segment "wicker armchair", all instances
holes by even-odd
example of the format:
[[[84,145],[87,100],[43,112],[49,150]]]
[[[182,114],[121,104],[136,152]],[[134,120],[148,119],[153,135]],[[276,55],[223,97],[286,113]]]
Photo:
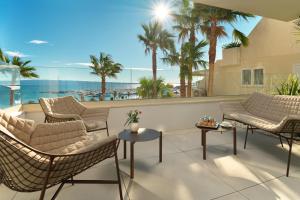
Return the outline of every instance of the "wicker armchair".
[[[46,189],[58,184],[60,185],[52,198],[54,200],[57,196],[65,184],[73,183],[84,184],[118,184],[119,188],[120,199],[123,199],[117,154],[118,139],[114,136],[111,136],[104,139],[95,138],[95,135],[87,135],[82,121],[76,121],[48,124],[41,124],[35,125],[33,121],[12,117],[7,114],[0,112],[0,183],[2,183],[12,190],[20,192],[30,192],[41,191],[40,200],[44,199]],[[117,180],[74,180],[73,177],[100,162],[111,157],[115,157]]]
[[[107,120],[109,112],[109,108],[88,108],[83,105],[71,96],[65,96],[67,97],[51,98],[40,98],[39,101],[43,111],[45,115],[45,121],[50,123],[67,121],[78,120],[82,120],[84,123],[88,132],[100,130],[107,130],[107,136],[109,136],[108,125]]]

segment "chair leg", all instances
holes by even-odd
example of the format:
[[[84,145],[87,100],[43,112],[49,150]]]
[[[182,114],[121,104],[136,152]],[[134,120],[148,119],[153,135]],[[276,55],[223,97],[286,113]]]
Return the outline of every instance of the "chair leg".
[[[53,159],[55,158],[51,157],[50,156],[50,160],[49,165],[45,179],[42,190],[41,191],[40,197],[39,200],[43,200],[44,198],[47,187],[48,182],[52,167]]]
[[[65,182],[61,183],[59,187],[56,191],[54,195],[52,196],[51,200],[55,200],[59,193],[63,187],[65,183],[63,183]]]
[[[245,138],[244,145],[244,149],[246,149],[247,140],[249,129],[249,125],[247,125],[246,133]]]
[[[46,188],[44,186],[43,188],[40,195],[39,200],[44,200],[45,192],[46,192]]]
[[[115,159],[116,169],[118,182],[119,190],[120,200],[123,200],[122,188],[121,184],[121,180],[119,166],[118,158],[117,154],[117,150],[115,147]]]
[[[254,133],[253,128],[251,125],[250,128],[253,136]]]
[[[293,142],[293,135],[295,134],[291,133],[291,138],[289,143],[288,141],[289,147],[289,151],[288,158],[287,167],[286,176],[288,177],[289,176],[289,172],[291,159],[292,148]]]
[[[106,120],[106,126],[107,136],[109,136],[108,124]]]
[[[74,181],[73,176],[71,177],[71,181]],[[74,186],[74,183],[72,183],[72,186]]]
[[[282,148],[284,148],[281,135],[279,135],[279,138]]]

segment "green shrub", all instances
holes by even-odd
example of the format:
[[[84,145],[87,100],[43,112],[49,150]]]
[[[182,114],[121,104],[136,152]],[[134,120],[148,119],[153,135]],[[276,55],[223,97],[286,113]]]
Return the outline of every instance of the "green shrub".
[[[291,74],[286,81],[282,82],[279,87],[276,88],[279,95],[299,95],[300,93],[300,80],[298,76],[297,75],[293,75]]]

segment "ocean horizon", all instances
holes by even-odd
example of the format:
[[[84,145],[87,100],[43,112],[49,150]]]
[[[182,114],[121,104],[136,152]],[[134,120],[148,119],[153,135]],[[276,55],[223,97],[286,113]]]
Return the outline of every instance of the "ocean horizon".
[[[65,80],[20,80],[20,91],[16,91],[15,96],[15,104],[24,103],[22,104],[31,103],[38,103],[39,98],[43,97],[48,98],[60,97],[67,96],[72,96],[79,100],[90,101],[98,101],[101,90],[101,82],[93,81],[87,81]],[[137,98],[135,91],[139,84],[137,83],[111,82],[106,82],[106,93],[105,100],[120,99],[132,99]],[[1,86],[0,89],[0,108],[9,107],[9,88]]]

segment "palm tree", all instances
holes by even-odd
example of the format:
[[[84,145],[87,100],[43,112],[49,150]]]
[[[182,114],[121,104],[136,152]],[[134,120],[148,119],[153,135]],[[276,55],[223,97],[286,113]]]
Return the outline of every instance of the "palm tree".
[[[34,72],[36,70],[35,67],[29,66],[27,65],[31,63],[31,61],[30,60],[26,61],[22,61],[20,57],[16,57],[16,56],[11,60],[11,64],[18,66],[19,66],[20,70],[20,75],[25,78],[37,78],[40,76]]]
[[[182,0],[180,7],[180,9],[179,14],[174,14],[174,16],[176,24],[173,28],[179,33],[178,35],[178,39],[182,41],[182,45],[187,37],[191,45],[195,46],[197,41],[196,34],[198,29],[199,31],[201,23],[198,12],[191,5],[189,0]],[[192,76],[188,76],[188,80],[187,95],[189,97],[191,97],[192,89]],[[196,66],[188,66],[189,74],[192,74],[192,69]]]
[[[189,81],[190,85],[192,82],[192,75],[193,69],[197,70],[200,66],[204,68],[206,67],[207,62],[203,59],[205,52],[203,49],[207,44],[206,40],[202,40],[194,46],[191,42],[187,42],[182,44],[182,46],[180,50],[180,52],[176,52],[176,50],[172,50],[165,58],[162,58],[163,62],[168,63],[172,65],[180,65],[182,68],[180,72],[180,80],[186,80],[181,78],[183,75],[184,79],[186,76]],[[184,84],[185,87],[185,81],[183,84]],[[187,88],[190,89],[192,88]]]
[[[106,78],[116,78],[117,73],[120,73],[122,70],[122,65],[119,63],[115,63],[110,55],[106,54],[101,52],[99,58],[93,55],[90,56],[91,64],[90,69],[91,67],[92,71],[91,73],[100,77],[101,79],[101,95],[99,96],[99,100],[102,101],[103,101],[105,96],[106,90]]]
[[[180,68],[179,76],[180,78],[180,96],[182,97],[186,97],[186,90],[185,79],[188,74],[188,67],[185,61],[186,61],[186,56],[187,58],[186,52],[183,51],[183,45],[180,49],[180,52],[177,52],[175,48],[169,52],[166,56],[167,57],[162,58],[163,62],[171,65],[172,66],[179,66]]]
[[[187,75],[189,88],[188,87],[188,92],[189,96],[187,97],[191,97],[192,88],[191,87],[193,75],[193,69],[198,70],[200,66],[201,67],[206,68],[207,63],[204,59],[205,50],[204,52],[203,49],[203,48],[207,46],[207,42],[204,40],[202,40],[194,45],[190,42],[185,43],[183,46],[183,50],[187,56],[185,59],[185,61],[188,67],[188,71]]]
[[[195,4],[195,8],[200,16],[202,21],[201,30],[206,37],[209,43],[209,69],[208,92],[208,96],[211,96],[213,94],[214,70],[215,65],[216,53],[217,42],[219,38],[228,36],[227,35],[224,25],[228,24],[232,26],[233,30],[232,35],[235,41],[236,42],[240,42],[243,46],[247,46],[249,42],[247,37],[241,32],[234,27],[234,23],[241,19],[245,20],[247,21],[249,17],[253,17],[253,15],[235,11],[199,4]]]
[[[172,97],[173,95],[172,87],[169,85],[164,83],[164,82],[163,78],[159,77],[156,81],[156,84],[154,84],[154,81],[155,80],[144,77],[140,79],[140,85],[137,89],[137,92],[140,97],[145,98],[154,98],[154,90],[153,85],[157,86],[156,87],[157,94],[158,96],[163,98],[166,97]]]
[[[8,64],[10,63],[10,61],[9,57],[4,54],[1,48],[0,49],[0,61],[4,62]]]
[[[151,50],[152,54],[152,68],[154,84],[153,85],[153,92],[154,97],[157,97],[157,89],[156,85],[157,75],[157,52],[159,48],[163,53],[164,53],[173,48],[174,48],[174,45],[173,36],[166,30],[157,22],[151,23],[151,21],[148,25],[144,24],[143,23],[142,27],[144,31],[144,35],[138,35],[138,39],[145,45],[145,54],[149,54]]]
[[[14,56],[11,61],[8,56],[4,54],[0,47],[0,61],[5,62],[5,63],[14,65],[19,66],[20,71],[20,75],[25,78],[37,78],[39,77],[38,74],[35,73],[36,68],[31,66],[27,66],[32,62],[30,60],[26,61],[22,61],[20,57]]]

